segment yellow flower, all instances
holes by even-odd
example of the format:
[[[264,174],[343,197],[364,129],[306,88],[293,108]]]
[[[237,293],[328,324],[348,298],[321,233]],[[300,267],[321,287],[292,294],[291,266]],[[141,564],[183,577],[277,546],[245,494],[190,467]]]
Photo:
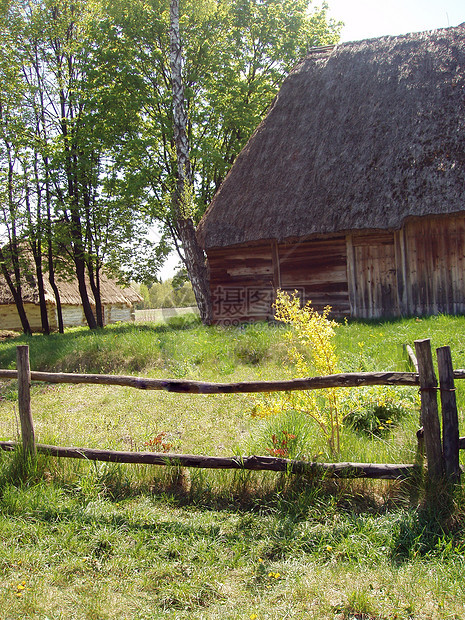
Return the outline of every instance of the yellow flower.
[[[333,547],[331,545],[327,545],[326,548],[327,551],[332,551]]]
[[[261,563],[262,563],[265,561],[261,558],[262,557],[258,558],[258,562]]]
[[[254,613],[250,615],[250,620],[256,620],[258,618],[257,614]]]

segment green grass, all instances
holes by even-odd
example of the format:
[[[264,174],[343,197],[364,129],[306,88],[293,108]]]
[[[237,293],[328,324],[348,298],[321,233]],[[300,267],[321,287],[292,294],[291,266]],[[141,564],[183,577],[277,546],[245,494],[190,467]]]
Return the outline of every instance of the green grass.
[[[26,469],[14,454],[0,453],[0,618],[77,619],[248,619],[304,619],[358,620],[462,618],[465,601],[465,544],[462,489],[458,488],[452,505],[439,504],[434,511],[423,508],[421,491],[415,485],[395,482],[319,481],[271,473],[211,471],[139,466],[120,466],[41,457]],[[293,433],[292,457],[330,460],[318,429],[302,414],[291,413],[263,420],[251,417],[252,399],[246,395],[210,396],[183,395],[104,386],[34,385],[31,400],[38,442],[130,450],[146,449],[145,443],[162,431],[175,452],[224,455],[262,453],[273,447],[272,434]],[[224,381],[280,378],[293,373],[285,368],[286,354],[281,328],[262,324],[229,329],[203,328],[193,316],[171,325],[119,325],[93,333],[78,328],[63,335],[23,337],[0,342],[0,368],[15,368],[15,345],[29,343],[32,369],[114,373]],[[337,328],[337,341],[343,370],[403,370],[408,368],[401,344],[430,336],[434,347],[450,344],[455,367],[465,367],[464,318],[438,317],[378,323],[350,323]],[[418,421],[417,389],[398,390],[406,408],[389,430],[372,435],[344,427],[342,460],[382,462],[414,462]],[[4,382],[0,394],[0,439],[13,439],[17,436],[16,383]],[[463,420],[463,388],[458,381],[459,417]]]

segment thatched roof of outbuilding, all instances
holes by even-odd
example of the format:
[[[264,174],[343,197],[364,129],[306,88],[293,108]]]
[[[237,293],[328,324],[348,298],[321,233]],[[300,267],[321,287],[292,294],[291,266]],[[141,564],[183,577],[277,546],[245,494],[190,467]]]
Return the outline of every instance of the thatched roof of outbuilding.
[[[465,24],[454,28],[353,42],[313,51],[286,79],[270,111],[238,157],[199,225],[198,238],[206,249],[265,239],[281,239],[334,233],[357,229],[398,229],[407,217],[465,211]]]
[[[121,304],[129,306],[135,303],[142,301],[142,297],[130,286],[124,287],[118,285],[115,281],[108,277],[105,273],[101,273],[100,278],[101,297],[103,305],[112,305]],[[79,292],[77,279],[74,279],[69,281],[61,280],[56,281],[59,290],[61,303],[71,305],[81,305],[81,300]],[[37,285],[35,278],[32,274],[28,274],[22,283],[22,295],[24,303],[28,303],[39,304],[39,297]],[[0,305],[11,304],[15,304],[9,288],[4,278],[0,275]],[[44,280],[46,302],[55,305],[55,297],[51,286],[45,273]],[[90,283],[87,283],[87,287],[90,303],[95,306],[95,301],[91,291]]]

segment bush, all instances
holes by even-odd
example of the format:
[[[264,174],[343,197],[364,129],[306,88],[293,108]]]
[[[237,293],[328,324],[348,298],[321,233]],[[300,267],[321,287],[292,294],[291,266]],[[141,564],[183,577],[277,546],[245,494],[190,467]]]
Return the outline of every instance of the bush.
[[[285,292],[279,291],[274,305],[276,319],[288,324],[291,329],[284,332],[283,336],[289,346],[289,362],[294,365],[298,377],[334,374],[338,372],[338,361],[334,339],[336,322],[327,319],[331,308],[327,306],[321,315],[312,308],[309,301],[303,308],[296,293],[290,296]],[[331,388],[323,390],[300,391],[272,394],[256,399],[252,414],[264,417],[289,410],[305,413],[317,422],[328,444],[331,453],[340,453],[341,414],[340,409],[340,389]]]

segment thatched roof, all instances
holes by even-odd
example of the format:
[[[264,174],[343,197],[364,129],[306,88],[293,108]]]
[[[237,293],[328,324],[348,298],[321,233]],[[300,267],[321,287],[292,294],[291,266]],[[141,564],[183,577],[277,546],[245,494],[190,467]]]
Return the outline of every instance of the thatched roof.
[[[198,236],[205,249],[265,239],[283,239],[359,229],[397,229],[407,217],[465,211],[465,23],[455,28],[347,43],[311,53],[286,79],[270,111],[238,157],[199,225]]]
[[[142,297],[130,286],[124,288],[108,277],[105,273],[101,273],[100,280],[101,296],[103,305],[117,304],[121,304],[130,306],[135,303],[142,301]],[[76,279],[69,281],[61,280],[57,281],[61,302],[62,304],[77,305],[81,305],[81,300],[78,288],[78,281]],[[30,303],[39,304],[39,298],[37,284],[33,275],[29,274],[22,283],[22,294],[24,303]],[[14,302],[12,295],[4,278],[0,275],[0,305],[13,304]],[[55,305],[55,297],[53,291],[45,273],[44,280],[46,302]],[[95,305],[95,301],[88,283],[87,288],[91,305]]]

